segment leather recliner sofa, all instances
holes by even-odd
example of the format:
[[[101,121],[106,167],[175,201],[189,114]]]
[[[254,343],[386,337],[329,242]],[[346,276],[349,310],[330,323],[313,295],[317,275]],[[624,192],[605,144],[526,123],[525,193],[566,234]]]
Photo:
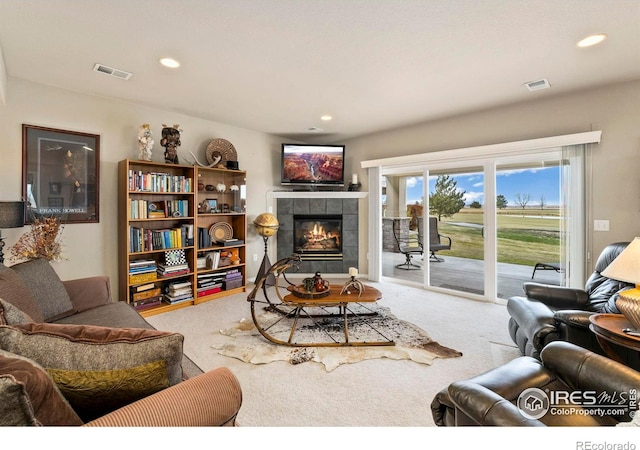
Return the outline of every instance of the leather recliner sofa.
[[[601,273],[627,246],[629,242],[617,242],[609,245],[602,251],[597,260],[593,272],[587,280],[585,290],[530,282],[524,283],[523,287],[525,296],[515,296],[508,299],[507,307],[510,317],[508,325],[510,336],[519,348],[522,354],[538,358],[542,349],[552,341],[561,340],[571,342],[600,354],[604,354],[594,335],[589,329],[589,317],[595,313],[620,313],[615,304],[620,291],[634,287],[634,285],[605,277]]]
[[[640,373],[622,364],[567,342],[555,341],[546,346],[541,353],[541,361],[525,355],[468,380],[454,382],[436,395],[431,404],[433,418],[437,426],[610,426],[631,421],[638,405],[633,403],[633,394],[640,385]],[[534,402],[543,401],[546,394],[548,403],[538,406]],[[601,408],[589,406],[596,404]]]

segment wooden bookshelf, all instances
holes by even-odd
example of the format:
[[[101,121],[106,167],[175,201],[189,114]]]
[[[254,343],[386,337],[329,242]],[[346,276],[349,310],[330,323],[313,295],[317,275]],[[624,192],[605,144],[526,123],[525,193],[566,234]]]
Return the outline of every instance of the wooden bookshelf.
[[[119,195],[118,200],[119,298],[138,310],[142,316],[149,316],[220,298],[246,290],[245,256],[246,218],[244,207],[245,172],[133,160],[121,160],[118,166]],[[199,278],[225,276],[220,290],[210,289],[203,295],[198,296]],[[211,264],[198,268],[198,261],[216,253],[224,257],[215,268]],[[215,234],[214,239],[198,240],[198,229],[205,229]],[[212,191],[198,190],[198,180],[206,181],[205,185],[219,187]],[[223,243],[218,242],[216,236],[231,239]],[[160,296],[148,294],[160,288]]]

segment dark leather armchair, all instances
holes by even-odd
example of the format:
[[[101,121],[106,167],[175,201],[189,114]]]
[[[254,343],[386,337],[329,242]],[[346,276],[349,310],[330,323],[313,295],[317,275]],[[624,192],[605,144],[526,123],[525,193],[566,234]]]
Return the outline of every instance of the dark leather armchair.
[[[508,300],[507,307],[510,317],[508,326],[511,337],[524,355],[539,358],[540,351],[552,341],[561,340],[571,342],[600,354],[604,354],[594,335],[589,329],[589,316],[595,313],[620,313],[614,304],[620,291],[634,287],[634,285],[605,277],[601,273],[627,246],[629,242],[621,242],[608,245],[602,252],[596,262],[594,271],[587,281],[584,290],[529,282],[523,284],[525,296],[515,296]]]
[[[638,407],[631,404],[630,396],[640,385],[640,373],[622,364],[567,342],[555,341],[545,347],[541,354],[541,361],[531,357],[523,356],[468,380],[454,382],[436,395],[431,405],[432,415],[436,425],[442,426],[609,426],[631,421],[633,412]],[[611,408],[602,407],[599,411],[592,407],[595,398],[598,406],[611,404]],[[538,405],[531,402],[543,399],[547,396],[547,403],[542,402]]]

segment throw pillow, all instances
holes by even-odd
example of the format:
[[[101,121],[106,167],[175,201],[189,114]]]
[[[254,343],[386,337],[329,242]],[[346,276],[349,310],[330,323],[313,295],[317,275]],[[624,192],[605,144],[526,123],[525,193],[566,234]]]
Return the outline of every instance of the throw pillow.
[[[65,288],[64,285],[51,265],[45,258],[39,258],[14,265],[10,268],[18,273],[22,278],[44,317],[44,321],[51,322],[73,314],[74,312],[73,305]]]
[[[7,426],[41,425],[46,426],[63,426],[82,425],[81,420],[61,394],[56,386],[43,368],[34,362],[26,358],[0,350],[0,425]]]
[[[23,281],[21,276],[12,269],[0,264],[0,298],[13,305],[30,316],[34,321],[41,322],[45,321],[42,313],[39,309],[34,298]]]
[[[11,325],[23,323],[28,322],[33,322],[33,320],[30,316],[19,309],[15,306],[10,303],[5,301],[0,297],[0,325]]]
[[[141,398],[180,382],[182,378],[181,366],[183,338],[180,334],[160,331],[153,329],[115,328],[94,326],[38,323],[26,323],[12,326],[0,326],[0,348],[32,359],[48,371],[65,397],[83,421],[87,422]]]

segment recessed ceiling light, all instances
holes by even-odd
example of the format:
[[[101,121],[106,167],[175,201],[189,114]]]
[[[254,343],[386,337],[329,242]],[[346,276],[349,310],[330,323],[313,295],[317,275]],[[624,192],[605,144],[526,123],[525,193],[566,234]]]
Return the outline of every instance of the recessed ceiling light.
[[[176,60],[172,58],[162,58],[161,57],[160,62],[163,66],[171,68],[176,68],[180,66],[180,63]]]
[[[583,47],[587,47],[595,45],[603,41],[607,38],[607,34],[596,34],[587,37],[578,42],[577,46],[583,48]]]
[[[330,121],[332,120],[332,116],[330,115],[323,115],[322,117],[321,115],[321,120],[324,121]]]

